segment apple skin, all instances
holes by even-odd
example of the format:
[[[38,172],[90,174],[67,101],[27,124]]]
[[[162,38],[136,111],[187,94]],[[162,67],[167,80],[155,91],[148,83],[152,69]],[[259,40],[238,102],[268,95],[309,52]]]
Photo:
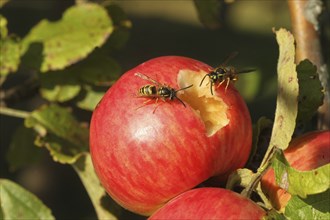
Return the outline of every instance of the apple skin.
[[[151,214],[169,200],[179,194],[196,186],[211,177],[216,176],[224,180],[232,171],[245,165],[251,149],[252,135],[251,119],[246,104],[236,89],[230,84],[225,92],[225,86],[216,87],[214,95],[219,96],[228,107],[226,114],[229,120],[228,124],[220,129],[213,136],[207,136],[205,124],[188,103],[186,103],[186,108],[177,100],[157,101],[161,103],[154,113],[155,101],[138,109],[147,98],[139,98],[135,95],[141,87],[152,83],[133,75],[139,72],[179,90],[177,76],[180,70],[186,69],[194,71],[199,75],[201,70],[208,72],[213,68],[201,62],[190,58],[175,56],[165,56],[152,59],[126,72],[106,93],[94,111],[92,117],[90,127],[90,149],[94,168],[102,184],[110,196],[123,207],[133,212],[147,216]]]
[[[252,201],[232,191],[220,188],[205,187],[207,188],[199,188],[190,190],[183,193],[169,201],[168,203],[154,213],[148,220],[165,219],[181,219],[179,220],[188,219],[227,219],[261,219],[266,215],[265,211]]]
[[[296,169],[302,171],[308,171],[317,168],[326,164],[330,162],[330,131],[313,131],[305,134],[291,141],[290,145],[284,152],[285,157],[291,166]],[[291,198],[291,194],[287,192],[276,184],[274,171],[271,167],[262,178],[261,181],[261,186],[263,191],[269,198],[272,204],[277,210],[284,211],[286,205]]]

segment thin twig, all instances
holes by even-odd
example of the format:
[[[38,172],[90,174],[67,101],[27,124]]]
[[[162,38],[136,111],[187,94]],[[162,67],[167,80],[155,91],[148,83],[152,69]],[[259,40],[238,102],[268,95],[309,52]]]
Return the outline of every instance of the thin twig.
[[[13,104],[33,95],[37,94],[40,86],[40,82],[36,76],[32,76],[22,83],[16,86],[9,88],[8,90],[0,91],[0,100],[6,104]]]
[[[296,41],[296,64],[303,60],[307,58],[317,66],[318,71],[321,82],[324,89],[325,96],[323,105],[318,109],[318,129],[329,129],[330,123],[329,98],[329,93],[328,76],[327,69],[322,56],[320,38],[318,31],[320,29],[318,24],[317,17],[321,11],[322,5],[322,1],[318,0],[288,0],[288,4],[291,18],[291,22],[294,36]]]
[[[1,114],[14,117],[20,118],[24,118],[24,119],[28,117],[30,114],[29,112],[15,109],[4,107],[0,107],[0,114]]]

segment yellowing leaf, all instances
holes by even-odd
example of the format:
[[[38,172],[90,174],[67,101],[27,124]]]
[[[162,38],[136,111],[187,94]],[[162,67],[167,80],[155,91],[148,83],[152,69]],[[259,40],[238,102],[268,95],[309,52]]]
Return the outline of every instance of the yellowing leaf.
[[[23,54],[32,42],[39,42],[43,43],[43,51],[44,59],[41,66],[41,71],[58,70],[77,62],[84,58],[96,48],[102,45],[113,31],[113,27],[112,22],[105,9],[97,4],[88,3],[84,4],[80,4],[72,7],[67,10],[60,21],[54,22],[43,20],[33,28],[23,41],[24,45]]]
[[[287,148],[290,141],[292,137],[293,132],[295,128],[298,108],[298,95],[299,89],[296,68],[294,61],[295,57],[295,52],[294,39],[292,34],[288,31],[284,29],[280,29],[279,31],[276,31],[276,38],[279,45],[279,57],[277,69],[278,75],[278,91],[274,124],[271,138],[270,142],[270,146],[275,146],[283,150]]]

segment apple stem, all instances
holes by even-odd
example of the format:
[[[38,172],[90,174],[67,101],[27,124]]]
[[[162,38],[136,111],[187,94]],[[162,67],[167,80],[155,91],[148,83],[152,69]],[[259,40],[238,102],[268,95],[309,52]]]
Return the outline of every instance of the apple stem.
[[[264,174],[266,173],[271,166],[271,161],[276,151],[276,146],[269,146],[264,158],[263,159],[260,166],[257,171],[254,175],[250,182],[250,183],[240,194],[248,198],[250,197],[252,193],[256,188]]]

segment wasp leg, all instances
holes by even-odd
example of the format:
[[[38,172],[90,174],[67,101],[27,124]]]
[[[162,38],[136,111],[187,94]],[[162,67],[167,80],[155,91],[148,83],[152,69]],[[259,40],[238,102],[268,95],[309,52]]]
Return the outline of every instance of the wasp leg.
[[[218,88],[223,84],[225,80],[223,80],[218,84],[217,88]]]
[[[158,107],[159,107],[161,103],[158,103],[158,99],[157,97],[155,104],[156,102],[156,105],[153,111],[153,115]],[[163,103],[167,101],[166,100],[162,98],[161,101],[162,99]]]
[[[212,88],[214,83],[211,82],[210,87],[211,94],[213,95],[213,89]]]
[[[227,78],[227,83],[225,88],[225,92],[226,92],[230,82],[230,80],[231,79]]]
[[[135,109],[136,110],[145,106],[151,101],[154,99],[149,99],[145,101],[144,100],[143,104]]]

